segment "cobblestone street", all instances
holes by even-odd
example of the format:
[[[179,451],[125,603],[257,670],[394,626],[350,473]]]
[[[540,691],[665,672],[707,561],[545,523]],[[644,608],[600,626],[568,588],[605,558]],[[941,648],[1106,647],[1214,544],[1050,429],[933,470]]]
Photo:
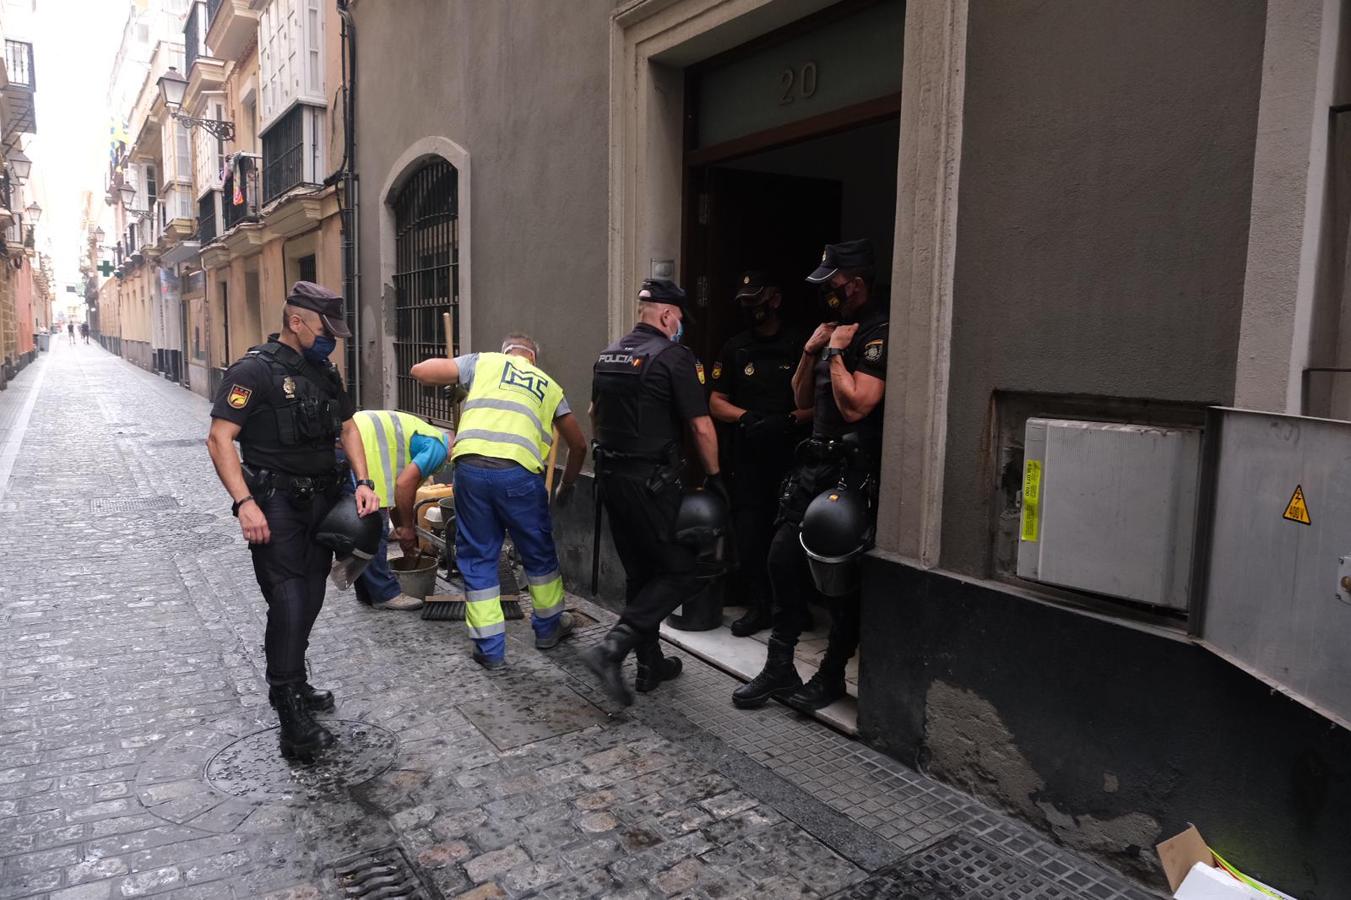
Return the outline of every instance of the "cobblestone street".
[[[280,760],[262,673],[263,606],[239,531],[203,446],[209,405],[198,396],[90,345],[57,342],[0,394],[0,525],[7,547],[0,582],[0,899],[92,900],[153,895],[188,898],[339,897],[407,875],[430,897],[676,897],[1145,898],[1156,895],[964,796],[779,705],[748,713],[730,707],[733,678],[688,656],[682,678],[620,712],[602,696],[575,654],[608,627],[610,613],[572,596],[587,628],[549,655],[532,649],[527,622],[511,622],[507,673],[490,676],[471,662],[463,624],[370,610],[331,588],[310,649],[313,681],[338,695],[329,723],[341,746],[319,767],[293,769]]]

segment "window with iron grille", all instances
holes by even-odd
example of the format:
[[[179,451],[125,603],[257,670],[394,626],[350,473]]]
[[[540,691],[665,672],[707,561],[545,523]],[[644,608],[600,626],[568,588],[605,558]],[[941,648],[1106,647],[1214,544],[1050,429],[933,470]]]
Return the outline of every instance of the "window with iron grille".
[[[262,135],[263,151],[263,203],[270,203],[292,188],[315,182],[321,162],[317,157],[321,133],[320,118],[322,111],[304,104],[297,104]]]
[[[209,191],[198,200],[198,240],[202,246],[214,241],[218,233],[217,226],[217,201],[218,191]]]
[[[451,404],[441,389],[423,388],[407,374],[412,365],[427,358],[445,355],[446,341],[442,313],[451,313],[456,335],[459,329],[458,252],[458,172],[447,161],[436,159],[416,171],[400,189],[393,202],[396,227],[396,271],[394,275],[396,328],[394,344],[398,408],[442,425],[451,425]],[[461,352],[457,341],[451,353]]]

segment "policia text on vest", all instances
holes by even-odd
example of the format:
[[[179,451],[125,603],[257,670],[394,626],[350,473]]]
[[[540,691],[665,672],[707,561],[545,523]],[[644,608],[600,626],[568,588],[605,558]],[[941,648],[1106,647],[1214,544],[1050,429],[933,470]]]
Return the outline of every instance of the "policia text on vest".
[[[265,647],[270,698],[280,720],[280,744],[283,755],[308,758],[332,744],[334,737],[311,717],[313,709],[332,708],[333,696],[308,685],[305,656],[310,632],[322,605],[333,553],[315,541],[316,530],[339,498],[342,483],[352,474],[358,481],[354,502],[363,517],[377,511],[380,503],[368,480],[364,450],[352,417],[355,408],[329,358],[338,338],[351,336],[343,320],[342,298],[310,282],[296,282],[286,300],[282,330],[227,369],[212,409],[208,448],[218,475],[229,493],[245,539],[249,542],[256,579],[268,606]],[[339,437],[348,465],[338,466],[334,440]]]
[[[570,495],[587,450],[584,439],[558,382],[536,364],[538,346],[528,335],[508,335],[499,353],[472,353],[452,359],[430,359],[414,366],[411,375],[429,386],[459,383],[468,389],[452,451],[456,516],[456,557],[466,588],[466,622],[475,646],[473,659],[492,671],[505,665],[505,624],[501,604],[498,562],[505,535],[509,533],[526,572],[537,649],[551,649],[572,630],[571,616],[564,612],[564,590],[554,542],[544,472],[556,432],[568,445],[568,457],[559,492],[560,500]]]

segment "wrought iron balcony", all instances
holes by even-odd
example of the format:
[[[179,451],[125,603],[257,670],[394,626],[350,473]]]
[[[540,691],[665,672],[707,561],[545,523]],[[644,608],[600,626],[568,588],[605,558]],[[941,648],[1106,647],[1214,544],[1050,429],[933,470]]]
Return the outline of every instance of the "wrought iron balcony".
[[[262,135],[263,149],[263,193],[264,203],[270,203],[291,189],[307,183],[306,172],[307,144],[304,123],[310,108],[302,104],[297,104],[276,122]]]
[[[214,20],[222,4],[222,0],[207,0],[207,7],[208,23]]]
[[[218,234],[216,202],[219,192],[212,190],[198,200],[198,242],[203,247],[215,240]]]
[[[185,54],[184,73],[189,77],[193,66],[198,57],[205,54],[205,38],[207,23],[207,8],[202,2],[192,2],[184,27],[184,42]]]
[[[239,154],[237,164],[232,164],[227,173],[222,192],[223,226],[223,233],[228,231],[240,223],[256,219],[259,211],[259,177],[257,157],[250,154]],[[236,171],[238,171],[238,184],[236,180]],[[237,196],[242,202],[235,202]]]
[[[8,146],[19,134],[36,134],[34,94],[35,86],[35,71],[32,43],[5,39],[5,61],[9,82],[0,94],[6,107],[5,116],[4,141]]]
[[[32,43],[5,39],[5,60],[9,86],[34,91],[36,87],[33,48]]]

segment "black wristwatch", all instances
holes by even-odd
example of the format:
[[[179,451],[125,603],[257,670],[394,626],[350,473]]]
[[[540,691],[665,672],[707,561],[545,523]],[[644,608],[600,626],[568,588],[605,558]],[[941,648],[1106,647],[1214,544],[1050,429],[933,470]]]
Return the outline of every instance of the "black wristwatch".
[[[232,503],[231,514],[237,518],[239,509],[246,503],[252,501],[256,502],[252,495],[248,495]]]
[[[843,348],[828,347],[825,351],[823,356],[827,360],[835,356],[841,356],[845,353],[845,349]]]
[[[376,487],[372,479],[360,479],[355,482],[356,487],[366,486],[372,490]]]

